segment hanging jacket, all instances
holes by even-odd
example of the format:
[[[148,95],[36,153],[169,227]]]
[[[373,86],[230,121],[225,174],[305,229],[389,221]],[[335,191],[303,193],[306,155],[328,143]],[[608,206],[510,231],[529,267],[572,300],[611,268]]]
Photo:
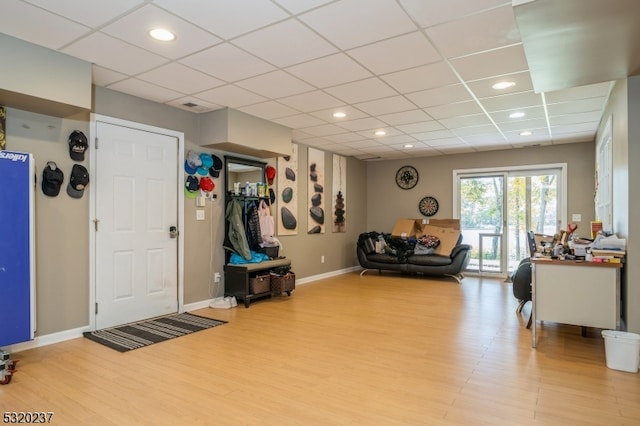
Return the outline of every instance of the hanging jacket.
[[[247,207],[246,228],[247,241],[250,249],[256,251],[260,250],[262,242],[262,237],[260,225],[259,220],[259,216],[258,207],[256,203],[251,203],[251,205]]]
[[[228,204],[226,210],[226,218],[229,222],[228,235],[229,240],[237,253],[247,260],[251,260],[251,255],[245,232],[243,218],[243,209],[242,202],[236,199],[232,199]]]

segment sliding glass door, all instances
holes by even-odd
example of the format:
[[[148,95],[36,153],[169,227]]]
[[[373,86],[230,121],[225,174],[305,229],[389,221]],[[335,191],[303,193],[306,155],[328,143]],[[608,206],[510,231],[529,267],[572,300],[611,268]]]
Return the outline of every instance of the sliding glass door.
[[[529,229],[541,234],[552,235],[564,227],[565,205],[564,177],[566,164],[494,170],[463,170],[453,171],[457,190],[455,195],[454,216],[460,218],[464,243],[472,245],[471,260],[467,271],[485,274],[505,275],[516,267],[520,260],[529,256],[528,247],[526,243],[526,233]]]

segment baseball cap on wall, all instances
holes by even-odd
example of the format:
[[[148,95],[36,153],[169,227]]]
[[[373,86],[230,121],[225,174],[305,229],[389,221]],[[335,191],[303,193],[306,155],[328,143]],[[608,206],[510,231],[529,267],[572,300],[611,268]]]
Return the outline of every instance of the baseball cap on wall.
[[[89,174],[87,170],[84,166],[78,164],[74,164],[72,168],[70,179],[67,188],[67,194],[73,198],[82,198],[84,191],[89,183]]]
[[[195,199],[198,195],[200,187],[198,177],[189,175],[185,181],[184,193],[187,198],[191,199]]]
[[[213,155],[212,154],[213,164],[209,169],[209,173],[212,177],[216,178],[220,176],[220,170],[222,169],[223,163],[221,159],[215,155]]]
[[[210,177],[205,177],[200,178],[200,187],[201,193],[204,197],[205,196],[213,191],[215,187],[215,185],[213,181]]]
[[[84,161],[85,153],[88,148],[88,141],[86,137],[82,131],[74,130],[69,136],[68,140],[69,148],[69,154],[72,160],[77,161]]]
[[[266,167],[265,172],[265,177],[266,175],[268,185],[272,185],[275,177],[276,175],[276,169],[270,165]]]
[[[49,160],[43,170],[42,176],[42,180],[41,185],[43,193],[48,196],[55,197],[59,194],[60,189],[64,179],[64,174],[62,170],[58,168],[55,162]]]

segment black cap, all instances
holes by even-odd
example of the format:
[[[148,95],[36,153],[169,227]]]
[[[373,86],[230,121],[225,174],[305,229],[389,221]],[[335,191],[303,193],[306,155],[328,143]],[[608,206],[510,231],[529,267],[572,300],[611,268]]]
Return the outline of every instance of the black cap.
[[[43,193],[48,196],[54,197],[58,195],[62,184],[64,179],[64,174],[62,170],[58,168],[55,162],[49,161],[43,170],[42,177],[42,182],[41,184]]]
[[[78,164],[74,164],[72,168],[71,175],[67,189],[67,194],[73,198],[82,198],[84,191],[86,187],[89,183],[89,174],[87,170],[84,166]]]
[[[212,177],[217,178],[220,174],[220,170],[221,170],[223,166],[223,162],[220,158],[215,155],[212,155],[213,163],[212,167],[209,169],[209,173]]]
[[[88,142],[86,137],[83,132],[76,130],[70,134],[68,142],[69,144],[69,153],[72,160],[77,161],[84,161],[84,155],[88,147]]]

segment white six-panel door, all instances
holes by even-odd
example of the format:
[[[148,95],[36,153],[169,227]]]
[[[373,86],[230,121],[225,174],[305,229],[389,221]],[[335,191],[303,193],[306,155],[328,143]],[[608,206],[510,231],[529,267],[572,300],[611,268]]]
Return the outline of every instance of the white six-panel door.
[[[170,227],[178,225],[177,193],[176,188],[178,153],[178,142],[177,137],[103,122],[96,122],[97,147],[94,168],[96,199],[95,269],[96,329],[100,329],[175,312],[178,308],[177,269],[178,238],[171,238]]]

